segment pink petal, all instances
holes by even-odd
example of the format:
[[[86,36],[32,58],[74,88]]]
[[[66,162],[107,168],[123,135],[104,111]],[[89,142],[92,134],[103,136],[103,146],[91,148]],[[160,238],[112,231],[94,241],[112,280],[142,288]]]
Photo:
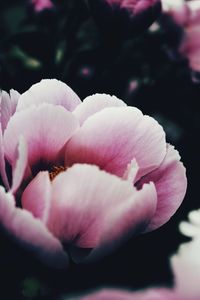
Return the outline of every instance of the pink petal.
[[[13,90],[10,91],[10,96],[8,93],[4,91],[1,92],[0,99],[0,121],[2,128],[3,133],[5,129],[10,118],[13,114],[15,112],[18,99],[20,95],[17,91]]]
[[[147,225],[155,211],[156,205],[156,192],[153,184],[145,185],[141,192],[134,189],[131,183],[116,176],[112,175],[100,170],[95,166],[80,164],[76,164],[64,172],[58,175],[52,182],[53,192],[51,210],[48,226],[51,232],[62,241],[69,242],[79,247],[86,248],[92,248],[101,246],[106,243],[114,241],[124,237],[126,233],[130,232],[134,233],[139,227],[143,228]]]
[[[37,176],[30,182],[23,193],[21,203],[22,201],[22,207],[27,210],[31,212],[35,217],[40,219],[45,223],[46,223],[48,216],[50,207],[51,195],[52,190],[51,189],[51,184],[49,176],[49,173],[46,171],[42,171],[44,172],[39,172]]]
[[[106,171],[119,176],[123,176],[128,164],[135,158],[139,166],[138,178],[144,175],[158,167],[162,161],[166,153],[166,149],[165,134],[161,126],[152,118],[148,116],[143,116],[140,110],[132,107],[113,107],[111,108],[107,108],[93,115],[86,120],[83,125],[72,138],[67,145],[66,150],[66,164],[71,165],[77,162],[82,163],[95,164]]]
[[[12,89],[11,88],[10,93],[11,105],[11,109],[12,115],[15,113],[18,101],[20,96],[21,96],[16,90]]]
[[[171,217],[176,211],[179,207],[182,202],[186,192],[187,182],[186,174],[185,173],[185,169],[183,165],[180,161],[180,157],[178,153],[173,146],[169,145],[167,147],[167,153],[162,163],[159,168],[147,175],[141,180],[140,185],[148,182],[153,181],[156,187],[158,198],[157,207],[156,212],[148,227],[148,231],[153,230],[159,227],[168,221]]]
[[[139,168],[137,163],[135,159],[134,159],[127,165],[127,169],[126,169],[124,174],[123,175],[123,179],[127,180],[133,183],[134,182],[136,177],[137,177],[137,175]]]
[[[9,193],[5,193],[4,189],[0,186],[0,223],[6,231],[23,245],[36,252],[43,261],[56,267],[65,267],[68,263],[68,258],[66,254],[63,250],[61,243],[52,235],[39,219],[34,218],[30,212],[15,207],[15,201],[13,196]]]
[[[158,289],[154,288],[156,289],[151,289],[138,292],[134,292],[122,290],[114,289],[105,289],[92,294],[85,296],[79,297],[76,299],[83,300],[181,300],[172,290],[164,289]]]
[[[72,114],[60,106],[55,106],[48,104],[43,104],[37,107],[33,106],[28,108],[27,109],[14,114],[10,120],[4,134],[4,143],[6,156],[10,163],[13,164],[15,160],[15,151],[20,135],[23,135],[28,145],[28,162],[31,167],[38,162],[48,163],[57,160],[59,155],[58,154],[65,144],[71,137],[77,128],[78,126],[78,122]]]
[[[1,124],[0,122],[0,175],[3,182],[7,190],[9,190],[10,187],[9,184],[6,172],[5,160],[4,153],[4,149],[3,140]]]
[[[39,105],[43,103],[47,103],[55,105],[60,105],[64,107],[69,111],[73,111],[77,105],[81,103],[81,102],[78,96],[74,93],[72,89],[64,83],[58,80],[54,79],[45,79],[35,84],[19,98],[19,101],[17,107],[17,111],[27,108],[32,105]]]
[[[73,113],[74,113],[77,118],[78,118],[81,125],[82,125],[87,118],[97,112],[105,108],[109,107],[122,106],[126,106],[126,105],[123,101],[118,99],[117,97],[104,94],[96,94],[91,96],[90,96],[85,99],[84,100],[81,104],[77,106]]]
[[[13,166],[12,183],[12,185],[11,189],[12,193],[15,193],[22,181],[27,167],[28,159],[28,154],[26,141],[24,140],[23,136],[20,136],[15,160],[15,166]]]

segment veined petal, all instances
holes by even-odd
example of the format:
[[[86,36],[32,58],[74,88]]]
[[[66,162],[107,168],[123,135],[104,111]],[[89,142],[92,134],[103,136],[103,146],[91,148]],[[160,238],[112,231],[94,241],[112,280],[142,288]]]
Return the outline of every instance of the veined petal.
[[[143,183],[153,181],[156,187],[158,199],[156,212],[149,225],[147,230],[153,230],[159,227],[168,221],[180,206],[184,198],[186,191],[187,185],[187,181],[185,169],[183,165],[180,161],[180,157],[178,153],[173,146],[169,145],[167,147],[167,153],[161,165],[154,171],[143,177],[140,183],[141,187]]]
[[[67,109],[69,111],[73,111],[77,105],[79,105],[81,102],[79,98],[71,88],[64,83],[58,80],[54,79],[45,79],[33,85],[29,90],[22,94],[19,100],[17,107],[17,111],[23,110],[23,109],[27,108],[32,105],[39,105],[43,103],[47,103],[55,105],[60,105]]]
[[[78,119],[80,123],[81,126],[87,118],[97,112],[105,108],[109,107],[122,106],[126,106],[125,102],[124,102],[116,97],[105,94],[94,94],[96,95],[89,96],[83,100],[83,102],[76,107],[76,108],[73,112]]]
[[[72,114],[60,106],[55,106],[48,104],[43,104],[39,106],[33,106],[14,114],[10,120],[4,134],[4,138],[5,154],[10,163],[13,164],[15,160],[15,151],[20,135],[23,135],[27,143],[28,149],[28,163],[31,167],[38,162],[46,163],[57,160],[59,152],[70,138],[78,127],[78,122]]]
[[[66,147],[66,164],[71,165],[74,163],[85,163],[98,165],[103,170],[122,177],[128,165],[132,159],[136,159],[139,167],[139,171],[136,178],[138,179],[158,167],[164,158],[166,153],[166,149],[165,134],[162,128],[153,118],[143,115],[141,111],[132,107],[113,107],[111,108],[107,108],[93,115],[86,120],[81,128],[76,133],[69,142]]]

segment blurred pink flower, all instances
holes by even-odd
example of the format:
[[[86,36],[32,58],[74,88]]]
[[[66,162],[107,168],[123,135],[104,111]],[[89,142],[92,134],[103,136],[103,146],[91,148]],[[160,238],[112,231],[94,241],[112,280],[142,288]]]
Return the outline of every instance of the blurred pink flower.
[[[30,3],[33,8],[33,10],[37,13],[42,12],[42,11],[54,8],[54,5],[51,0],[30,0]]]
[[[174,3],[170,0],[163,0],[163,12],[170,16],[174,22],[181,30],[181,36],[178,48],[178,52],[184,57],[187,58],[190,67],[193,71],[200,72],[200,1],[198,0],[187,1],[181,0],[174,1]]]
[[[160,2],[159,0],[103,0],[106,2],[111,6],[117,6],[122,9],[127,9],[130,13],[132,15],[143,13],[144,11],[152,8]]]
[[[154,288],[156,289],[152,289],[136,292],[128,291],[116,289],[104,289],[97,292],[95,292],[91,294],[76,298],[71,298],[71,300],[79,299],[80,300],[184,300],[176,296],[174,292],[170,290],[166,289],[158,289]]]
[[[67,255],[63,247],[70,251],[74,260],[80,260],[86,253],[92,258],[103,254],[103,251],[109,251],[130,234],[152,230],[157,228],[169,220],[180,205],[184,197],[187,185],[184,167],[176,150],[165,142],[165,134],[162,128],[153,118],[143,115],[141,111],[134,107],[129,107],[122,101],[113,96],[98,94],[88,97],[82,103],[76,94],[65,84],[56,80],[42,80],[20,96],[12,91],[10,97],[4,92],[1,97],[0,158],[0,174],[5,187],[0,188],[0,222],[7,231],[18,239],[37,250],[42,257],[49,259],[57,265],[67,264]],[[6,172],[10,164],[12,171],[12,176]]]
[[[183,222],[180,224],[180,228],[183,234],[193,239],[189,242],[185,243],[180,246],[178,252],[170,258],[171,267],[174,279],[174,286],[171,288],[153,288],[145,290],[139,291],[129,291],[117,289],[105,289],[98,291],[92,293],[84,296],[70,298],[70,299],[89,300],[158,300],[200,300],[200,287],[199,283],[200,275],[200,255],[199,257],[200,249],[200,210],[190,212],[189,217],[190,222]]]

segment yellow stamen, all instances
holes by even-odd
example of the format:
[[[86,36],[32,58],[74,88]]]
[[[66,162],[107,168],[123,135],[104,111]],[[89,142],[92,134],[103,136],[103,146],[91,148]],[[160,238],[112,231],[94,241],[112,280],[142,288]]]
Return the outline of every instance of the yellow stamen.
[[[62,172],[66,171],[67,169],[67,167],[61,166],[54,166],[51,168],[51,172],[49,172],[49,176],[51,181],[53,181],[56,176]]]

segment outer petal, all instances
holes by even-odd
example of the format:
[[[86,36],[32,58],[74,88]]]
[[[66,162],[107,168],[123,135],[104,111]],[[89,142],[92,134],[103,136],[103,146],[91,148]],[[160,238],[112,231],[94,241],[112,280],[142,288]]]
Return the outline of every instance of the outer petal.
[[[136,292],[127,291],[123,290],[111,289],[105,289],[98,292],[85,296],[79,298],[77,299],[84,300],[180,300],[182,299],[178,298],[172,290],[162,289],[153,289],[144,291]]]
[[[22,207],[27,210],[31,212],[35,217],[41,219],[45,224],[46,222],[48,217],[51,201],[51,192],[52,192],[50,179],[49,177],[49,173],[46,171],[45,171],[38,173],[38,174],[29,184],[23,193],[22,198]]]
[[[15,90],[11,90],[10,92],[10,96],[7,92],[3,91],[1,92],[0,99],[0,122],[2,127],[2,131],[4,131],[7,126],[7,124],[9,121],[9,120],[13,114],[15,112],[17,103],[20,96],[20,94],[16,91]]]
[[[34,104],[35,105],[39,105],[43,103],[47,103],[56,105],[60,105],[64,107],[69,111],[73,111],[77,105],[81,103],[81,102],[78,96],[74,93],[72,89],[64,83],[58,80],[54,79],[45,79],[38,83],[33,85],[30,89],[20,96],[18,104],[17,107],[17,111],[24,109]]]
[[[37,252],[41,259],[52,265],[56,267],[65,267],[68,262],[68,258],[66,254],[63,250],[62,246],[58,240],[54,237],[42,223],[41,221],[33,217],[33,215],[29,212],[15,207],[15,202],[13,196],[9,193],[6,194],[3,188],[0,186],[0,224],[8,233],[19,241],[24,245]]]
[[[144,177],[139,184],[141,185],[148,182],[153,181],[156,187],[158,198],[156,213],[150,223],[147,230],[153,230],[167,222],[170,218],[176,211],[182,202],[186,192],[187,182],[186,174],[185,173],[185,169],[183,165],[180,161],[180,157],[177,151],[171,145],[167,145],[167,153],[162,163],[159,168]]]
[[[199,255],[200,251],[200,239],[198,238],[190,242],[182,245],[179,250],[178,254],[174,255],[171,260],[171,263],[175,279],[175,290],[180,296],[181,300],[199,300],[200,290],[199,280],[200,278],[200,259]]]
[[[94,164],[98,165],[102,169],[122,177],[126,169],[131,160],[135,158],[139,166],[138,178],[153,170],[160,165],[166,153],[165,135],[161,126],[152,118],[143,115],[140,110],[132,107],[114,107],[110,108],[107,108],[99,112],[88,118],[80,129],[72,138],[67,145],[66,150],[66,164],[70,165],[76,162]]]
[[[133,188],[131,183],[100,170],[96,166],[86,165],[79,165],[77,164],[57,176],[52,182],[53,188],[53,195],[50,216],[48,226],[51,232],[60,239],[66,242],[71,242],[75,245],[82,248],[92,248],[101,246],[102,244],[118,240],[131,230],[132,233],[139,229],[139,225],[144,228],[148,223],[155,211],[156,203],[156,192],[152,184],[145,186],[140,192]]]
[[[84,101],[78,106],[76,108],[73,113],[74,113],[77,118],[78,118],[81,125],[82,125],[87,118],[93,114],[107,107],[123,106],[127,106],[126,105],[123,101],[118,99],[117,97],[104,94],[95,94],[84,99]]]
[[[2,132],[1,123],[0,126],[0,176],[4,184],[8,191],[9,189],[9,184],[6,172],[5,160],[4,151],[3,139]]]
[[[33,106],[27,109],[13,115],[5,131],[4,136],[5,154],[12,165],[15,159],[15,151],[20,135],[23,135],[28,145],[28,162],[31,167],[37,162],[47,163],[56,160],[59,152],[78,127],[77,121],[73,115],[62,107],[60,106],[55,106],[48,104],[44,104],[37,107]]]

